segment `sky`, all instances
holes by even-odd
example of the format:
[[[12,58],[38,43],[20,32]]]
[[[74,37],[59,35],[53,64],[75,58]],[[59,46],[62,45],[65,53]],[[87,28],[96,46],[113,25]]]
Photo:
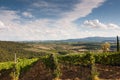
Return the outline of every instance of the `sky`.
[[[57,40],[70,39],[81,38],[98,36],[103,37],[114,37],[118,35],[119,37],[120,33],[120,7],[120,0],[0,0],[0,40],[11,41],[26,41],[35,40]]]

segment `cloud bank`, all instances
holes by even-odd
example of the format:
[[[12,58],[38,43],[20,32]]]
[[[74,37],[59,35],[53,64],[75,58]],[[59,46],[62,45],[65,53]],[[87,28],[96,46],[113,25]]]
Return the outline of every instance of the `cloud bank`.
[[[65,12],[63,12],[57,16],[61,16],[61,17],[57,19],[45,18],[37,18],[33,20],[27,20],[27,21],[22,18],[19,14],[19,13],[23,14],[21,15],[28,18],[35,18],[35,16],[29,11],[30,12],[26,11],[22,12],[12,10],[2,9],[0,11],[1,15],[0,13],[0,40],[11,40],[15,41],[24,40],[56,40],[63,39],[78,38],[92,36],[108,36],[109,30],[109,29],[119,29],[119,26],[111,23],[107,24],[104,24],[102,23],[98,20],[87,20],[82,24],[78,26],[74,21],[75,21],[80,18],[84,17],[90,14],[94,8],[97,8],[105,2],[105,0],[82,0],[78,2],[80,3],[75,4],[71,11]],[[32,6],[35,7],[47,7],[51,6],[47,3],[43,2],[41,2],[39,3],[33,3]],[[117,32],[109,36],[113,36],[119,33]],[[107,29],[104,31],[99,31],[99,29]],[[96,31],[92,31],[92,29],[96,29]],[[43,3],[45,4],[43,5],[41,5],[41,3]],[[5,28],[4,29],[4,30],[1,29]],[[103,34],[105,35],[100,35]],[[117,30],[113,30],[115,31]]]
[[[100,21],[96,19],[97,20],[88,20],[84,21],[84,25],[88,27],[93,28],[106,29],[120,29],[120,27],[118,25],[110,23],[108,24],[104,24],[100,22]]]

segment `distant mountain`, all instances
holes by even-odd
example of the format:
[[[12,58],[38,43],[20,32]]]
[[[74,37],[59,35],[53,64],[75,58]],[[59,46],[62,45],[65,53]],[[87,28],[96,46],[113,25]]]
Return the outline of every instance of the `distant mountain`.
[[[60,41],[64,42],[116,42],[116,37],[86,37],[88,38],[84,38],[74,39],[62,40]]]
[[[41,42],[45,43],[43,42],[47,43],[45,42],[49,43],[53,43],[58,42],[56,43],[63,42],[108,42],[112,43],[116,42],[116,37],[88,37],[84,38],[73,39],[59,40],[47,40],[43,41],[45,40],[40,41],[42,40],[39,40],[35,41],[37,40],[29,41],[22,41],[26,43],[28,42],[29,43],[37,43]]]

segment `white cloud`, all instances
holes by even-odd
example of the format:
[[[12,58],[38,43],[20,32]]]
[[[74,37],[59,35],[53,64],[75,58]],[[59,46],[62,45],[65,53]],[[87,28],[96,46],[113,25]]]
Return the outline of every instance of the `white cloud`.
[[[5,30],[6,29],[5,25],[1,20],[0,22],[0,32]]]
[[[88,20],[84,21],[84,26],[91,28],[102,29],[120,29],[120,27],[117,25],[111,23],[107,24],[104,24],[100,22],[100,21],[96,19],[97,20]]]
[[[0,10],[0,14],[1,12],[0,17],[2,19],[3,19],[8,20],[5,18],[9,17],[8,18],[9,21],[10,19],[10,21],[15,19],[19,19],[19,16],[17,15],[17,11],[9,10]],[[6,17],[6,16],[7,16],[8,17]]]
[[[5,26],[3,22],[1,20],[0,22],[0,28],[4,27]]]
[[[39,1],[32,4],[32,5],[36,7],[49,7],[50,6],[47,2],[43,1]]]
[[[109,28],[114,29],[120,29],[120,26],[117,25],[112,23],[110,23],[106,26]]]
[[[76,38],[85,37],[92,35],[93,35],[93,32],[91,32],[85,31],[85,32],[78,28],[78,26],[74,23],[72,22],[91,13],[93,9],[98,7],[105,0],[81,0],[83,1],[75,5],[71,12],[66,12],[62,14],[63,17],[57,20],[47,19],[37,19],[33,21],[28,21],[24,24],[22,24],[19,22],[21,19],[19,15],[18,16],[17,11],[7,10],[0,10],[0,21],[4,23],[6,28],[7,25],[8,30],[1,33],[0,35],[0,39],[3,40],[43,40],[62,39]],[[24,12],[23,15],[27,17],[32,17],[32,14],[28,13],[29,12]],[[109,23],[110,27],[115,27],[115,25],[111,24],[110,25]],[[44,3],[46,7],[48,4]],[[98,23],[100,22],[96,22],[96,24]],[[17,20],[18,22],[15,21]],[[100,25],[103,23],[99,24]],[[41,6],[43,6],[42,4]]]
[[[73,21],[74,21],[82,17],[84,17],[91,13],[93,9],[98,7],[104,2],[106,1],[104,0],[82,0],[81,2],[74,6],[74,9],[70,12],[65,13],[64,15],[66,18],[66,20]]]
[[[32,17],[34,16],[29,12],[24,12],[21,14],[25,17],[33,18]]]
[[[19,21],[20,20],[20,16],[17,15],[18,12],[17,11],[9,10],[0,10],[0,22],[1,20],[4,24],[8,24],[5,26],[13,26],[17,25],[17,23],[13,21]]]

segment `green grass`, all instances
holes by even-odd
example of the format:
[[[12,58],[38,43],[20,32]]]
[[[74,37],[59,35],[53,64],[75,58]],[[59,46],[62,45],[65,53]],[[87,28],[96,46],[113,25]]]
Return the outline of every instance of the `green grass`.
[[[1,62],[0,65],[0,70],[4,69],[8,69],[13,68],[14,64],[14,62]]]

